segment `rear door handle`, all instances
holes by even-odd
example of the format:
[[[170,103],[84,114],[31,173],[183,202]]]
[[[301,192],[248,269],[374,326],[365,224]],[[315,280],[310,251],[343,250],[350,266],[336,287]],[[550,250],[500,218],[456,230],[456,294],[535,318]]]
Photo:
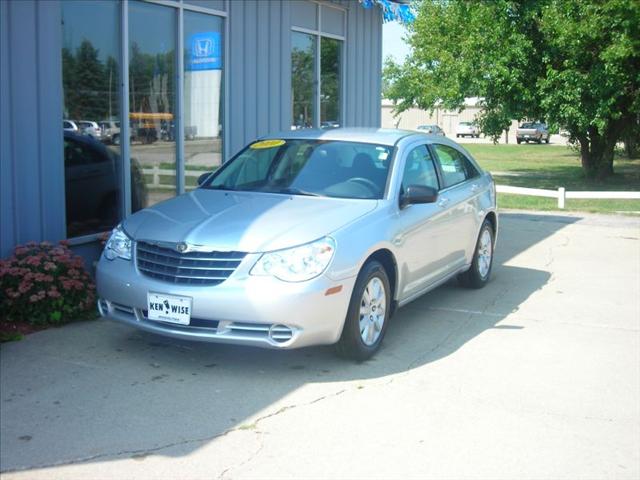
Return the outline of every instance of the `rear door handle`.
[[[444,207],[449,203],[449,199],[447,198],[442,198],[438,201],[437,205],[440,207]]]

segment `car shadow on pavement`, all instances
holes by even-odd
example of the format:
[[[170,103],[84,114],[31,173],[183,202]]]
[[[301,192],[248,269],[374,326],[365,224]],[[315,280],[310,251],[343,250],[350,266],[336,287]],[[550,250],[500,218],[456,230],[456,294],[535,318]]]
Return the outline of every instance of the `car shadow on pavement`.
[[[511,265],[510,260],[578,218],[515,214],[503,214],[492,281],[482,290],[465,290],[452,281],[398,310],[390,323],[382,350],[368,362],[355,363],[335,357],[332,347],[318,347],[289,351],[278,351],[172,340],[102,320],[76,324],[31,335],[25,341],[1,347],[1,432],[0,465],[2,471],[39,468],[54,465],[146,455],[184,455],[228,432],[268,416],[357,386],[358,381],[382,381],[450,356],[491,329],[504,330],[504,335],[517,335],[522,326],[500,323],[549,281],[551,272]],[[288,399],[297,390],[295,402]]]

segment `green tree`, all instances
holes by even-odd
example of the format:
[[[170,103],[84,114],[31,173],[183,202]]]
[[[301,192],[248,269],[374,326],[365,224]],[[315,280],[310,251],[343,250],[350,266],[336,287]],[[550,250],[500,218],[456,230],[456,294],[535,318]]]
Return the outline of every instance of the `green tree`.
[[[640,113],[640,3],[626,0],[601,0],[597,2],[582,0],[501,0],[483,1],[453,0],[424,0],[417,3],[418,16],[408,35],[412,53],[404,66],[387,61],[384,72],[387,97],[397,102],[396,111],[402,111],[413,106],[431,110],[437,105],[453,109],[462,108],[465,97],[478,96],[484,99],[483,110],[479,118],[481,129],[496,139],[513,119],[542,120],[565,127],[579,144],[584,171],[588,177],[603,178],[613,173],[613,156],[616,143]]]
[[[76,81],[76,74],[75,57],[69,49],[65,47],[62,50],[62,66],[63,80],[64,102],[64,110],[63,115],[67,118],[71,118],[70,112],[72,111],[76,101],[77,96]]]
[[[69,105],[71,118],[82,120],[101,120],[108,111],[108,99],[105,80],[104,65],[99,59],[99,51],[87,40],[83,40],[76,52],[74,78],[75,87],[73,103]]]

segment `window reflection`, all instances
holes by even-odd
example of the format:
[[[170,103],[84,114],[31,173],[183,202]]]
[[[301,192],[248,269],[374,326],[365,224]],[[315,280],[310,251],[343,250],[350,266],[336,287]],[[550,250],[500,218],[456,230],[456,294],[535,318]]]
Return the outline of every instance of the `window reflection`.
[[[131,164],[139,167],[132,172],[132,182],[138,186],[144,186],[148,193],[142,202],[137,201],[132,191],[132,211],[145,207],[174,196],[176,191],[175,100],[175,68],[176,62],[175,43],[175,12],[173,8],[136,2],[129,2],[129,76],[130,106],[129,118],[130,126]]]
[[[315,76],[315,45],[316,41],[314,36],[298,32],[292,32],[292,51],[291,55],[292,69],[291,79],[292,87],[292,129],[312,128],[314,124],[315,87],[316,83]]]
[[[222,92],[223,44],[222,34],[223,22],[221,18],[196,12],[184,11],[184,82],[185,186],[187,190],[197,187],[197,179],[203,172],[215,169],[221,164],[222,140]]]
[[[67,236],[74,237],[107,231],[121,219],[120,197],[121,159],[116,125],[120,114],[118,89],[120,70],[119,59],[119,23],[118,4],[109,1],[79,0],[72,2],[62,2],[62,66],[64,99],[63,110],[65,189]]]
[[[321,39],[321,84],[320,105],[321,109],[320,114],[321,128],[338,128],[340,125],[341,81],[341,61],[342,41],[323,37]]]

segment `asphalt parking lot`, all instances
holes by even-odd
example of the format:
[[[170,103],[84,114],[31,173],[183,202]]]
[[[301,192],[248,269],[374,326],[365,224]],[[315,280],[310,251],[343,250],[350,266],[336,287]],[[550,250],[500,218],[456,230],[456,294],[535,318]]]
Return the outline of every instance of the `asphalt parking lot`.
[[[501,230],[492,282],[484,290],[470,291],[449,283],[400,310],[392,321],[382,351],[372,360],[358,365],[335,358],[330,347],[283,352],[172,341],[104,321],[80,323],[31,335],[23,341],[0,347],[0,467],[5,479],[172,478],[554,478],[640,478],[640,218],[584,215],[548,215],[512,212],[501,215]]]

